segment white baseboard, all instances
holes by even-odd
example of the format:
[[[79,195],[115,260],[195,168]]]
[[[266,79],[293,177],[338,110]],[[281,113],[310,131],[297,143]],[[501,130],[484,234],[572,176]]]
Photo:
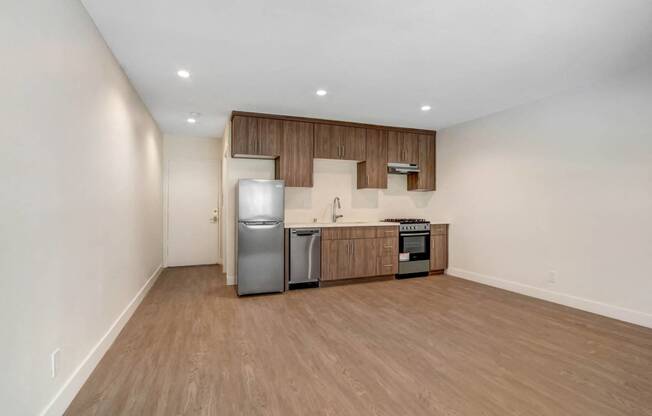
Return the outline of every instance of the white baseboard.
[[[109,348],[155,282],[163,269],[163,265],[159,265],[156,270],[149,278],[107,331],[73,372],[53,398],[40,414],[40,416],[59,416],[63,414],[101,359]]]
[[[229,285],[235,285],[235,276],[227,274],[226,279],[226,284]]]
[[[567,294],[553,291],[541,288],[478,273],[456,268],[449,268],[446,273],[451,276],[473,281],[513,292],[590,312],[623,321],[647,327],[652,329],[652,314],[625,308]]]

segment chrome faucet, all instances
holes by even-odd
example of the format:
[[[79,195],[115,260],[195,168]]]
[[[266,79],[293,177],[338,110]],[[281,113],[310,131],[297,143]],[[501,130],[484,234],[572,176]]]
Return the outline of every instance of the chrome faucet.
[[[344,216],[342,215],[338,215],[336,214],[336,210],[337,208],[341,209],[340,197],[335,197],[333,201],[332,208],[332,223],[336,223],[338,218],[342,218]]]

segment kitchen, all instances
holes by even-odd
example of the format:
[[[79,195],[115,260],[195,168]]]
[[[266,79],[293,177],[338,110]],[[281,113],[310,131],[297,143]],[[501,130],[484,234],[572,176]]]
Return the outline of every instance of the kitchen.
[[[2,37],[0,191],[0,337],[0,414],[53,416],[176,415],[431,415],[652,416],[652,186],[652,3],[647,0],[536,0],[379,2],[371,0],[314,2],[296,1],[25,0],[4,2],[0,22]]]
[[[436,188],[436,133],[432,131],[273,115],[233,112],[230,133],[230,157],[250,159],[258,158],[273,160],[276,181],[239,179],[235,196],[237,225],[235,242],[237,283],[239,295],[282,291],[289,289],[373,277],[419,277],[444,273],[448,260],[448,224],[421,218],[405,218],[391,219],[379,217],[387,210],[378,203],[379,194],[387,192],[389,179],[393,175],[391,187],[404,187],[388,191],[403,197],[416,192],[430,197]],[[359,198],[357,192],[365,193],[372,208],[365,210],[366,218],[354,210],[351,218],[342,215],[342,198],[336,194],[330,204],[317,215],[315,210],[305,210],[315,215],[311,220],[299,222],[284,217],[300,218],[299,214],[286,209],[286,198],[292,205],[292,197],[284,195],[294,191],[294,197],[307,192],[323,195],[330,190],[321,183],[338,184],[336,193],[345,190],[344,184],[356,184],[350,192],[351,199]],[[314,173],[314,165],[321,160],[339,160],[331,163],[332,171],[326,166]],[[336,179],[331,175],[343,168],[350,170]],[[401,212],[414,211],[409,205],[402,205]],[[328,221],[323,220],[326,211],[330,213]],[[313,177],[326,176],[324,181]],[[266,246],[261,243],[267,238],[269,242]]]

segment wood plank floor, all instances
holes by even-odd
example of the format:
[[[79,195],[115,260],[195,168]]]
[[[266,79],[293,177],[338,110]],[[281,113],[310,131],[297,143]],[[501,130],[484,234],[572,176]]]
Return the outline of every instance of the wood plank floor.
[[[647,329],[466,281],[443,276],[293,291],[287,294],[237,298],[232,287],[226,287],[218,266],[166,269],[68,409],[66,415],[516,415],[583,416],[652,415],[652,330]]]

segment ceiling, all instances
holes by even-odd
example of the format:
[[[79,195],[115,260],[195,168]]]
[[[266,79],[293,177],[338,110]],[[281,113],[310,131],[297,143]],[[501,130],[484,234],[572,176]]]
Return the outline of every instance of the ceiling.
[[[652,2],[648,0],[346,0],[317,1],[295,0],[82,0],[105,39],[165,134],[220,138],[231,111],[238,110],[327,118],[419,128],[437,129],[479,117],[591,82],[642,64],[652,58]],[[194,126],[185,121],[191,111],[202,113]],[[175,75],[180,67],[191,71],[191,77],[184,80]],[[319,98],[314,92],[321,87],[329,93]],[[433,106],[430,112],[421,112],[422,105]]]

